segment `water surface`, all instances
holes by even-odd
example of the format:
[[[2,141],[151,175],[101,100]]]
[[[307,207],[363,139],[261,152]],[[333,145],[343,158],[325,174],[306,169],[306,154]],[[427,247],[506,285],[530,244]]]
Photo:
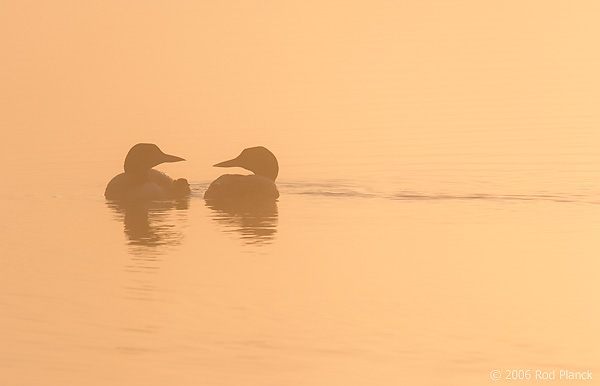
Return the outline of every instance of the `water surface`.
[[[506,2],[494,5],[465,0],[456,4],[324,3],[201,4],[185,2],[165,6],[134,3],[6,5],[1,41],[9,59],[2,74],[2,162],[6,171],[0,194],[3,211],[0,282],[0,382],[9,385],[241,385],[377,385],[418,384],[479,385],[491,383],[491,370],[525,369],[591,371],[600,376],[599,290],[600,168],[600,88],[598,44],[600,8],[591,3]],[[210,165],[236,156],[244,147],[266,145],[280,159],[279,202],[242,211],[208,205],[201,197],[210,182],[224,171]],[[104,200],[104,185],[120,171],[127,150],[136,142],[153,142],[188,161],[157,167],[174,177],[186,177],[193,187],[190,199],[129,204]]]

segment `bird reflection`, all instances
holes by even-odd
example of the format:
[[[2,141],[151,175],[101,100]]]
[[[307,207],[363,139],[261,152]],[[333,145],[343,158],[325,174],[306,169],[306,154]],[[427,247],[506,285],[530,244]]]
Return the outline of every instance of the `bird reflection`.
[[[107,205],[115,211],[124,224],[124,231],[129,241],[129,245],[134,246],[134,252],[141,253],[158,253],[158,247],[179,245],[183,237],[182,233],[177,227],[177,221],[174,220],[171,215],[173,211],[182,211],[178,213],[186,213],[189,206],[189,198],[184,198],[177,200],[155,201],[108,201]]]
[[[214,214],[213,219],[227,228],[227,232],[237,233],[242,241],[247,244],[253,244],[258,245],[271,243],[274,239],[277,232],[278,214],[277,201],[243,202],[232,202],[212,201],[206,200],[206,206],[213,210]]]

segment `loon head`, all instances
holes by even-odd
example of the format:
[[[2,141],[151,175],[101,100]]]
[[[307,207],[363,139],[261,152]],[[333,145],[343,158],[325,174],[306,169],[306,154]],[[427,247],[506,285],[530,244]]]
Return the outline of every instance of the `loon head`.
[[[256,174],[270,179],[274,182],[277,177],[279,169],[277,159],[266,147],[259,146],[244,149],[236,158],[226,161],[218,163],[212,166],[219,167],[240,167],[249,170]]]
[[[184,161],[183,158],[163,153],[157,145],[148,143],[138,143],[129,150],[124,163],[124,169],[126,173],[138,173],[146,171],[151,168],[165,162],[173,162]]]

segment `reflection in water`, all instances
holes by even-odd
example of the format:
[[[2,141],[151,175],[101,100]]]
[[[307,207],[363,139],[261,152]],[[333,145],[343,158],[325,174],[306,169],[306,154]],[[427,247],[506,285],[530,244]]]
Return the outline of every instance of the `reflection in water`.
[[[128,275],[127,283],[123,289],[123,296],[128,302],[127,312],[122,314],[121,329],[126,332],[126,337],[116,348],[118,353],[124,355],[138,355],[154,352],[156,348],[146,339],[140,338],[155,334],[161,330],[161,326],[155,322],[141,322],[135,318],[136,310],[143,309],[152,309],[154,314],[160,311],[154,306],[160,303],[162,290],[157,280],[162,263],[161,255],[169,252],[165,247],[178,246],[183,238],[181,227],[187,216],[189,204],[189,198],[176,200],[156,201],[108,201],[107,205],[116,212],[118,217],[123,221],[125,233],[127,237],[131,255],[124,268]]]
[[[248,244],[257,244],[257,245],[270,243],[274,240],[277,230],[278,215],[277,202],[273,201],[247,202],[242,203],[222,202],[211,202],[207,201],[206,205],[214,211],[213,219],[226,227],[228,231],[238,233],[241,240]]]
[[[135,254],[157,254],[157,247],[179,245],[183,236],[180,230],[177,229],[177,221],[170,216],[172,211],[181,211],[177,213],[185,214],[189,206],[189,199],[185,198],[184,199],[164,201],[108,201],[107,205],[117,213],[124,223],[124,231]]]

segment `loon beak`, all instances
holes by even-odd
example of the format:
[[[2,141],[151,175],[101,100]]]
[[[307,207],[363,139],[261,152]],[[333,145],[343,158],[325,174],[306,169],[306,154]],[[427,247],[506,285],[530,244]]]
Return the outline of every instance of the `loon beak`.
[[[185,159],[177,156],[166,154],[164,154],[163,157],[162,162],[174,162],[185,161]]]
[[[214,165],[212,166],[217,167],[236,167],[241,166],[238,164],[238,160],[237,158],[221,162]]]

